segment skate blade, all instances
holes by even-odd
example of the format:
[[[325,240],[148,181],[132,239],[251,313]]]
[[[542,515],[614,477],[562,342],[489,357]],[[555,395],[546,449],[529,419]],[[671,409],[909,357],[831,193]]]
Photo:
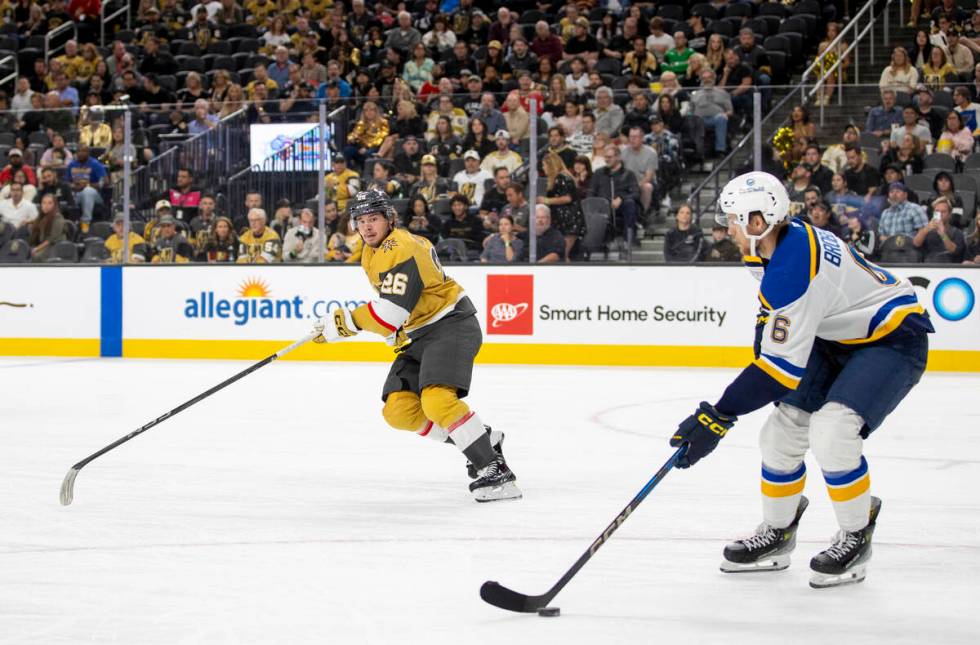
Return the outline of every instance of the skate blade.
[[[758,572],[781,571],[787,569],[790,564],[790,556],[788,554],[770,556],[757,562],[751,563],[735,563],[724,559],[720,566],[720,571],[727,573],[745,573]]]
[[[856,584],[864,581],[866,574],[866,565],[859,565],[853,569],[842,574],[826,574],[811,570],[810,587],[817,589],[821,589],[837,587],[852,584]]]
[[[508,482],[496,487],[487,487],[478,489],[473,492],[474,497],[477,502],[490,502],[522,498],[522,492],[514,482]]]

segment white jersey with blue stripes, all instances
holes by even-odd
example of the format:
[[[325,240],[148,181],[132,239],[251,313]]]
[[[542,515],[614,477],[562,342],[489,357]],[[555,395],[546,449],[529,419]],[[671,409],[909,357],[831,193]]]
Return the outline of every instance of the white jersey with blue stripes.
[[[880,340],[898,328],[909,315],[925,314],[910,283],[873,264],[830,232],[817,229],[799,219],[791,219],[771,258],[766,263],[759,295],[765,322],[761,337],[760,354],[754,364],[784,386],[795,390],[803,375],[815,338],[847,344],[871,343]],[[746,264],[763,264],[762,259],[747,257]]]

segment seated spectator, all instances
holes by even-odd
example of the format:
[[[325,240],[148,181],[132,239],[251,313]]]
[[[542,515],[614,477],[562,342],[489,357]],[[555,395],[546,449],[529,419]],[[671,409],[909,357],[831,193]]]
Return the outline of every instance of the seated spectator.
[[[591,183],[593,172],[590,160],[585,155],[580,155],[575,158],[571,172],[576,182],[576,199],[581,200],[588,197],[588,193]]]
[[[952,206],[946,197],[940,197],[932,203],[933,217],[928,223],[917,231],[913,239],[913,245],[923,250],[925,263],[959,263],[963,262],[966,243],[963,232],[957,227],[952,225]]]
[[[14,173],[12,182],[5,185],[0,191],[0,200],[10,199],[10,193],[13,183],[19,183],[23,189],[23,199],[34,203],[38,203],[38,189],[27,181],[26,173],[22,170],[19,170]]]
[[[591,153],[593,148],[596,130],[595,129],[596,122],[595,117],[591,112],[583,112],[581,120],[581,131],[570,136],[568,140],[569,146],[579,155],[587,155]]]
[[[377,153],[389,133],[389,125],[386,119],[380,115],[377,104],[372,101],[366,101],[363,105],[361,117],[356,122],[348,137],[344,153],[347,158],[353,159],[356,163],[361,164],[369,157]]]
[[[267,91],[268,97],[275,97],[279,89],[278,83],[269,77],[267,65],[259,61],[254,67],[253,72],[253,79],[246,85],[245,89],[246,97],[253,100],[258,98],[255,93],[256,86],[260,85],[264,85]]]
[[[442,225],[440,218],[431,213],[429,205],[423,197],[419,196],[409,200],[406,218],[407,223],[406,228],[414,234],[426,238],[434,245],[439,241]]]
[[[348,168],[348,161],[343,154],[333,154],[332,159],[332,170],[325,177],[327,197],[337,202],[339,210],[345,209],[347,201],[360,190],[361,183],[359,174]]]
[[[564,236],[552,224],[551,209],[542,203],[535,206],[535,249],[538,263],[554,263],[567,261],[566,252],[566,244]]]
[[[52,195],[46,195],[41,199],[39,215],[28,224],[29,229],[28,242],[31,247],[31,259],[35,262],[43,262],[49,257],[51,249],[54,245],[66,239],[65,229],[66,225],[58,204]]]
[[[405,57],[411,52],[415,51],[416,45],[421,44],[422,34],[412,26],[412,15],[406,11],[400,11],[397,17],[397,26],[388,33],[385,43],[385,47],[393,49]]]
[[[843,234],[839,226],[832,216],[830,205],[821,199],[818,198],[807,211],[807,217],[814,228],[829,232],[838,237],[843,239]]]
[[[121,264],[123,260],[123,249],[124,215],[120,213],[114,217],[112,225],[113,234],[105,240],[104,245],[109,254],[108,264]],[[131,229],[128,236],[128,263],[142,263],[146,262],[149,251],[144,239]]]
[[[0,171],[0,185],[5,185],[13,180],[15,175],[19,171],[23,171],[29,184],[37,185],[37,178],[35,172],[31,167],[24,163],[23,152],[18,147],[14,147],[7,151],[8,164]]]
[[[519,154],[510,149],[511,134],[506,130],[498,130],[495,135],[496,150],[487,155],[481,163],[481,167],[485,170],[492,171],[499,167],[505,167],[511,174],[522,165],[523,160]]]
[[[300,211],[298,224],[287,231],[283,243],[283,260],[288,263],[315,263],[319,261],[321,250],[325,248],[323,238],[317,228],[313,212],[309,208],[305,208]]]
[[[489,225],[485,227],[492,230],[496,221],[496,217],[504,208],[507,204],[506,190],[510,183],[510,171],[504,166],[500,166],[495,168],[493,172],[494,184],[489,188],[485,190],[483,199],[480,202],[479,208],[480,216],[484,219],[486,224],[489,218]]]
[[[954,88],[953,95],[954,110],[959,113],[963,119],[966,129],[974,133],[980,126],[980,104],[972,102],[969,91],[966,87],[960,87]]]
[[[452,97],[447,94],[441,94],[438,99],[438,107],[429,114],[427,121],[426,139],[431,140],[434,136],[435,130],[435,126],[440,116],[446,116],[450,121],[454,134],[461,137],[465,135],[468,122],[468,118],[465,112],[460,108],[455,107],[452,101]]]
[[[842,134],[841,142],[827,146],[821,159],[821,163],[829,168],[832,172],[839,173],[843,172],[847,164],[845,149],[846,144],[858,144],[860,136],[858,128],[852,124],[848,124],[845,128]],[[862,150],[861,154],[866,157]]]
[[[286,232],[293,227],[294,223],[293,211],[289,200],[284,198],[278,201],[269,227],[278,235],[281,240],[284,240]]]
[[[929,59],[929,55],[933,46],[930,42],[929,33],[927,29],[918,29],[914,38],[913,44],[907,47],[906,50],[910,64],[920,71]]]
[[[198,261],[213,263],[236,263],[240,244],[230,219],[223,216],[216,218],[206,237],[201,249],[197,257]]]
[[[904,184],[896,182],[889,186],[888,201],[889,206],[881,214],[878,227],[880,236],[882,242],[893,236],[900,235],[911,237],[916,236],[920,230],[927,226],[929,222],[923,208],[908,201],[907,196],[908,190]]]
[[[728,120],[733,114],[734,109],[728,92],[715,86],[715,75],[713,71],[706,69],[701,73],[702,83],[702,89],[695,91],[692,96],[691,101],[693,114],[701,119],[704,123],[705,128],[714,132],[714,151],[716,155],[723,156],[727,149],[727,138]]]
[[[658,63],[656,56],[646,48],[645,40],[638,36],[633,39],[632,50],[624,55],[622,74],[638,77],[651,81],[658,76],[658,71],[661,67]],[[674,59],[666,58],[662,69],[687,68],[687,59],[693,51],[685,47],[684,51],[672,50],[666,54],[669,58],[672,54]],[[669,64],[668,60],[675,61]]]
[[[503,215],[497,220],[498,232],[491,235],[484,240],[484,249],[480,256],[481,263],[511,263],[519,261],[524,257],[524,242],[516,234],[513,219],[508,215]]]
[[[564,52],[563,56],[564,60],[570,60],[579,57],[588,64],[593,64],[598,60],[599,48],[599,44],[595,37],[590,34],[590,27],[588,19],[584,16],[578,18],[575,22],[573,35],[565,42]]]
[[[565,77],[565,85],[568,92],[573,95],[582,96],[586,93],[589,83],[588,75],[586,72],[586,62],[580,57],[573,57],[569,65],[570,71]]]
[[[437,158],[439,174],[444,176],[448,174],[450,161],[462,157],[463,148],[461,140],[453,131],[449,118],[441,115],[437,122],[435,135],[429,143],[429,153]]]
[[[925,85],[936,91],[945,89],[948,83],[954,80],[957,76],[956,71],[948,61],[947,53],[940,47],[935,47],[931,50],[929,61],[923,66],[922,80]]]
[[[420,175],[420,163],[423,155],[418,139],[411,135],[404,137],[404,142],[401,149],[394,157],[395,177],[404,186],[411,186],[417,181]]]
[[[591,180],[589,191],[589,197],[601,197],[609,201],[615,223],[622,235],[629,240],[635,240],[640,188],[633,173],[627,170],[621,160],[619,148],[614,145],[607,145],[605,151],[605,166],[596,170]]]
[[[943,198],[947,200],[951,209],[951,221],[952,225],[960,228],[965,228],[969,223],[971,218],[970,214],[965,213],[962,199],[957,193],[954,180],[951,174],[946,171],[940,171],[936,175],[933,181],[933,192],[924,203],[931,204],[935,203],[938,199]]]
[[[11,110],[6,92],[0,90],[0,131],[6,132],[10,131],[14,131],[18,129],[18,117],[16,113]]]
[[[496,146],[491,133],[487,128],[485,122],[478,115],[470,119],[467,133],[462,142],[462,146],[464,150],[472,150],[476,152],[481,159],[494,150]]]
[[[881,172],[882,178],[882,185],[879,189],[878,194],[882,199],[883,204],[887,199],[888,191],[891,184],[895,182],[905,183],[905,178],[903,170],[901,166],[897,164],[892,164],[884,167]],[[919,196],[909,188],[907,191],[908,199],[912,204],[920,204]]]
[[[526,109],[521,105],[520,96],[516,90],[508,94],[502,109],[504,116],[507,131],[511,140],[519,141],[528,137],[530,125],[530,116]]]
[[[881,95],[882,103],[869,111],[866,121],[866,131],[870,132],[881,139],[890,135],[893,128],[902,125],[902,109],[895,105],[895,92],[891,90],[882,90]]]
[[[372,169],[372,185],[376,188],[383,191],[392,199],[400,199],[404,197],[405,192],[405,188],[400,181],[391,177],[391,170],[389,162],[382,160],[375,163]]]
[[[664,24],[663,20],[660,16],[656,16],[651,19],[649,26],[650,33],[646,42],[647,49],[661,56],[665,55],[667,51],[674,48],[675,44],[673,36],[664,32]]]
[[[535,23],[535,36],[530,45],[531,51],[540,59],[548,58],[556,66],[563,60],[564,48],[563,40],[558,36],[552,33],[551,29],[548,23],[542,19]]]
[[[701,257],[704,241],[701,229],[693,225],[693,212],[689,205],[685,204],[679,207],[675,216],[675,228],[666,232],[664,244],[664,255],[666,263],[683,264],[693,263]]]
[[[860,212],[864,205],[864,198],[848,188],[846,177],[841,173],[834,173],[832,177],[832,191],[826,194],[826,199],[830,205],[832,213],[835,215],[839,223],[844,223],[847,217],[852,215],[857,216]]]
[[[15,228],[25,227],[38,218],[38,211],[36,205],[25,198],[24,190],[25,184],[14,180],[9,186],[9,196],[0,201],[0,223],[9,223]]]
[[[200,198],[196,214],[189,222],[190,234],[190,240],[198,255],[202,252],[217,220],[216,209],[216,202],[214,196],[210,194],[205,194]]]
[[[657,172],[659,165],[659,160],[657,152],[643,143],[643,131],[637,127],[629,129],[627,144],[621,147],[621,157],[623,165],[635,176],[640,190],[640,202],[644,213],[648,213],[651,208],[659,208],[659,199],[655,200],[657,189]]]
[[[612,137],[617,137],[621,129],[625,116],[623,110],[619,106],[614,103],[614,97],[611,88],[603,86],[596,89],[595,128],[596,132],[600,132]]]
[[[389,127],[389,134],[385,139],[378,151],[377,155],[387,158],[393,158],[396,148],[396,143],[410,136],[420,138],[426,134],[426,123],[418,114],[415,103],[410,100],[403,99],[396,102],[396,116],[392,121]]]
[[[99,190],[104,184],[108,175],[106,168],[97,160],[91,157],[89,147],[85,145],[79,145],[75,159],[67,165],[66,174],[71,182],[75,203],[82,211],[82,222],[87,223],[92,221],[95,206],[103,203]]]
[[[811,168],[806,164],[800,163],[793,167],[786,187],[790,203],[789,214],[792,216],[798,216],[803,212],[805,207],[804,194],[807,189],[811,187]]]
[[[38,165],[42,168],[51,167],[62,169],[66,167],[74,158],[71,152],[66,146],[65,140],[63,136],[59,134],[55,134],[51,141],[51,147],[47,149],[41,157]]]
[[[496,101],[493,94],[489,92],[484,92],[481,96],[481,103],[479,111],[472,118],[479,118],[484,121],[488,133],[495,133],[506,128],[506,121],[501,111],[496,108]]]
[[[862,254],[865,258],[875,258],[878,250],[878,240],[877,235],[873,228],[866,226],[863,221],[856,212],[851,212],[845,218],[845,227],[843,231],[843,237],[847,244]]]
[[[464,168],[455,174],[452,180],[456,184],[458,193],[464,196],[474,205],[482,204],[485,192],[485,185],[486,181],[493,178],[492,174],[480,166],[480,156],[477,151],[470,149],[463,154]]]
[[[465,242],[468,253],[475,254],[481,250],[484,237],[483,226],[480,218],[469,212],[470,201],[462,195],[455,195],[451,201],[451,216],[442,222],[441,234],[443,239],[453,238],[460,239]]]
[[[950,111],[946,118],[946,128],[938,140],[935,151],[952,156],[957,162],[962,162],[973,151],[974,143],[972,133],[964,127],[963,118],[957,111]]]
[[[177,73],[178,69],[178,64],[171,54],[160,50],[160,39],[156,37],[149,37],[146,42],[143,53],[140,57],[138,68],[139,73],[144,76],[149,74],[160,75],[173,75]]]
[[[538,57],[530,49],[526,40],[522,36],[512,40],[510,44],[511,50],[510,55],[506,56],[505,61],[515,75],[519,71],[525,71],[529,73],[536,70],[538,66]]]
[[[412,48],[412,58],[406,62],[402,77],[412,88],[417,93],[425,83],[433,80],[433,76],[432,71],[435,64],[433,60],[427,56],[426,47],[420,42]]]
[[[821,159],[822,155],[820,147],[815,143],[811,142],[805,147],[801,161],[809,166],[811,173],[811,183],[820,188],[822,194],[826,194],[831,193],[833,172],[821,163]]]
[[[919,71],[910,62],[908,53],[903,47],[895,47],[892,53],[891,64],[883,70],[879,80],[879,87],[883,95],[887,91],[913,93],[919,82]]]
[[[956,74],[972,74],[974,67],[974,54],[969,47],[965,46],[966,39],[961,40],[959,31],[954,29],[947,36],[947,45],[946,50],[948,55],[948,59]],[[930,61],[932,59],[930,51]]]
[[[673,36],[675,46],[664,53],[664,63],[662,67],[663,70],[672,72],[678,76],[682,76],[686,75],[688,59],[696,52],[688,46],[687,34],[682,30],[677,30]]]
[[[421,197],[431,206],[436,200],[447,196],[450,191],[449,181],[443,177],[439,176],[437,160],[434,155],[428,154],[421,158],[421,177],[412,187],[410,191],[410,198]]]
[[[180,221],[189,222],[197,213],[197,209],[201,200],[201,191],[194,188],[194,177],[193,172],[189,167],[179,168],[177,173],[175,187],[168,190],[166,197],[174,209],[174,216]]]
[[[753,79],[753,72],[739,57],[733,49],[726,49],[724,53],[724,63],[717,84],[729,93],[734,110],[744,120],[751,118],[753,101],[752,95]],[[794,133],[796,127],[794,122]]]
[[[166,264],[189,263],[194,256],[193,248],[182,233],[177,230],[177,221],[172,215],[164,215],[159,218],[158,229],[158,234],[150,249],[152,256],[151,262],[155,264]]]
[[[101,112],[83,109],[83,114],[84,124],[81,128],[79,134],[79,144],[97,148],[109,148],[112,144],[112,130],[110,126],[104,122],[104,114]]]
[[[328,241],[326,260],[330,262],[341,262],[353,264],[359,263],[363,249],[363,240],[358,232],[351,228],[349,213],[345,211],[339,216],[337,230]]]
[[[878,170],[867,164],[865,156],[857,145],[853,143],[847,143],[844,148],[847,162],[844,172],[847,186],[860,196],[864,197],[867,202],[877,191],[881,179]]]
[[[506,203],[500,211],[499,215],[508,215],[513,219],[515,230],[519,233],[523,233],[527,231],[530,224],[530,205],[525,197],[525,186],[517,182],[512,182],[507,185],[504,191]]]
[[[267,224],[267,214],[262,208],[253,208],[247,214],[248,228],[239,238],[239,247],[237,263],[254,264],[277,263],[282,262],[282,246],[280,237]]]
[[[218,126],[219,122],[217,115],[210,113],[210,108],[207,100],[203,98],[199,98],[194,101],[193,107],[194,119],[188,123],[187,129],[190,135],[195,136],[211,130]]]
[[[791,159],[795,162],[801,159],[806,148],[816,137],[816,127],[810,120],[809,114],[806,108],[802,105],[798,105],[793,107],[790,114],[790,119],[794,137],[793,144],[791,151]]]
[[[723,225],[715,223],[712,228],[712,241],[703,254],[701,261],[708,262],[728,262],[737,263],[742,261],[742,253],[728,235],[727,228]]]
[[[913,106],[907,106],[902,109],[903,124],[893,129],[886,146],[883,143],[883,162],[888,153],[901,148],[905,137],[911,137],[910,141],[916,145],[912,150],[913,155],[922,155],[926,144],[932,144],[932,136],[928,126],[919,121],[919,113]]]
[[[555,119],[556,125],[562,128],[563,132],[566,137],[573,137],[582,133],[583,114],[582,107],[575,99],[569,98],[564,103],[562,115]]]

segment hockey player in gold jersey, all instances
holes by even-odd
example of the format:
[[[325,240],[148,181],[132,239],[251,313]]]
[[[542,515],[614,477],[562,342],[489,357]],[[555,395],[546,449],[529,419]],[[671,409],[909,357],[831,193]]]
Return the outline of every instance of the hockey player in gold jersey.
[[[357,309],[338,308],[315,324],[316,342],[333,342],[348,339],[363,331],[375,332],[394,348],[397,355],[383,388],[383,417],[393,427],[455,445],[466,457],[472,482],[469,488],[478,502],[521,498],[514,474],[505,463],[501,450],[503,435],[484,426],[479,416],[461,400],[467,395],[471,382],[473,362],[483,341],[474,306],[459,284],[445,275],[431,242],[394,227],[394,211],[385,192],[373,189],[357,193],[348,204],[349,219],[364,241],[361,263],[377,296]]]

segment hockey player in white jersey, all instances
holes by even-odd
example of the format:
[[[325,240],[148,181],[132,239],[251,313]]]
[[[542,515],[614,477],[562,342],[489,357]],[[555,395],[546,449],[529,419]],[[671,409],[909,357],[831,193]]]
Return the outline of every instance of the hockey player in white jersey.
[[[783,185],[768,173],[750,172],[728,182],[720,196],[718,217],[743,251],[746,265],[761,281],[754,361],[737,376],[714,406],[702,401],[695,413],[681,423],[670,444],[688,447],[679,467],[689,467],[709,453],[740,416],[776,402],[761,432],[763,522],[752,536],[726,546],[721,569],[726,572],[778,570],[788,568],[799,521],[809,502],[802,494],[806,477],[804,455],[809,448],[819,462],[840,529],[831,546],[811,559],[811,586],[819,588],[863,581],[871,554],[871,540],[882,501],[870,495],[870,470],[863,453],[863,442],[918,382],[925,368],[931,324],[910,283],[873,264],[833,235],[788,215],[789,198]]]

